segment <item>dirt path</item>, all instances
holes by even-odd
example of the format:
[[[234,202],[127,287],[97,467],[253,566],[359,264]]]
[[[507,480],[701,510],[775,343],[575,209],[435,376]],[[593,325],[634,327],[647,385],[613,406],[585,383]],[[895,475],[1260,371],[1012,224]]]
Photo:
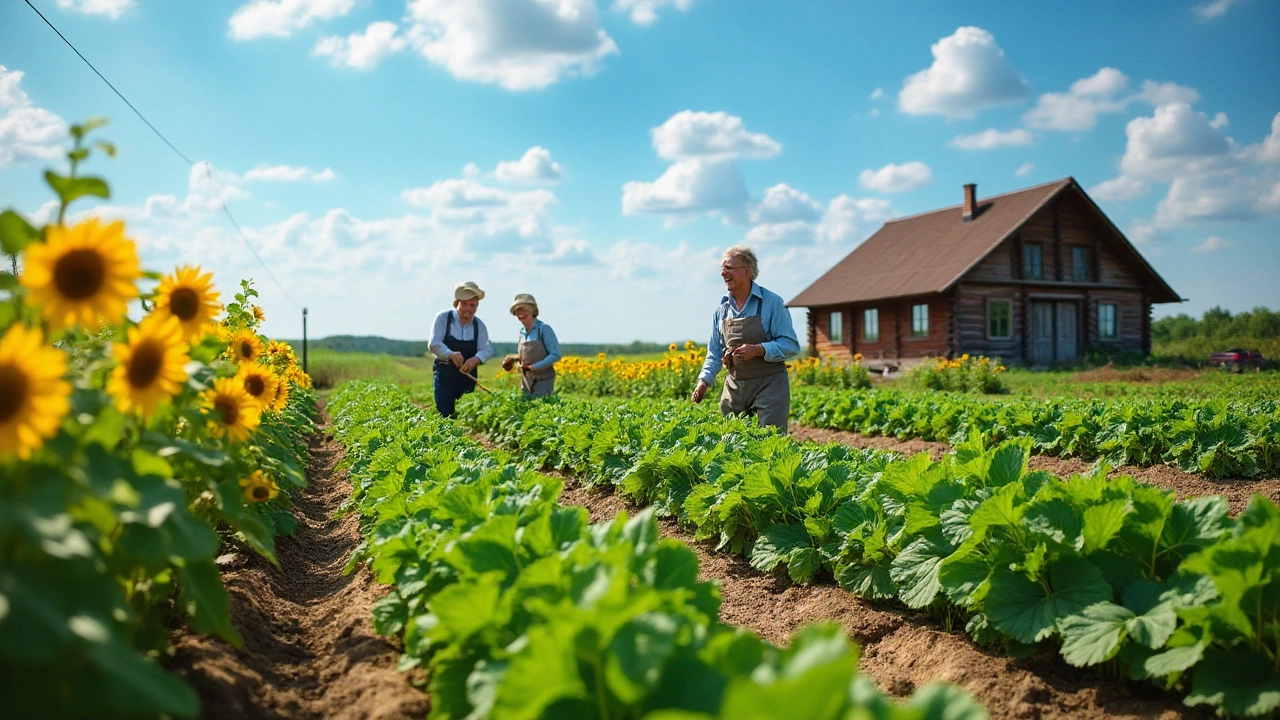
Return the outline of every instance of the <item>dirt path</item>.
[[[1261,494],[1280,505],[1280,480],[1253,480],[1245,478],[1212,478],[1183,472],[1170,464],[1148,467],[1124,466],[1113,469],[1111,475],[1129,475],[1140,481],[1175,492],[1179,500],[1208,495],[1222,495],[1228,500],[1231,515],[1237,515],[1245,509],[1254,494]],[[816,428],[793,424],[790,429],[791,435],[798,440],[813,440],[820,443],[839,442],[853,447],[886,449],[909,455],[927,451],[936,460],[952,450],[947,444],[916,439],[904,440],[882,436],[869,436],[846,431]],[[1056,476],[1065,478],[1088,470],[1090,463],[1077,458],[1063,458],[1033,454],[1029,463],[1031,468],[1045,470]]]
[[[860,666],[883,690],[902,697],[931,681],[948,681],[964,687],[987,708],[993,720],[1067,720],[1208,718],[1212,715],[1183,707],[1177,700],[1149,685],[1102,681],[1051,656],[1012,660],[975,645],[964,635],[943,632],[933,620],[922,614],[874,604],[832,585],[796,586],[787,581],[752,569],[744,557],[715,552],[709,543],[698,543],[672,520],[662,521],[663,536],[681,539],[700,556],[701,579],[719,581],[722,592],[721,618],[724,622],[749,628],[774,643],[785,644],[803,624],[826,620],[836,622],[863,647]],[[567,485],[561,503],[588,507],[593,522],[608,520],[628,506],[621,498],[609,491],[586,490],[572,477],[561,475]]]
[[[344,449],[329,434],[326,420],[310,441],[309,486],[298,499],[295,511],[300,521],[295,535],[277,539],[278,570],[255,554],[224,555],[219,561],[232,602],[231,619],[246,641],[243,648],[235,649],[220,641],[183,630],[174,634],[175,657],[169,665],[187,679],[201,697],[204,718],[285,718],[363,720],[421,719],[430,710],[427,695],[410,684],[410,677],[395,670],[400,649],[372,632],[370,605],[384,593],[365,568],[345,577],[341,570],[360,539],[358,518],[353,514],[334,520],[333,513],[351,492],[346,473],[334,471]]]

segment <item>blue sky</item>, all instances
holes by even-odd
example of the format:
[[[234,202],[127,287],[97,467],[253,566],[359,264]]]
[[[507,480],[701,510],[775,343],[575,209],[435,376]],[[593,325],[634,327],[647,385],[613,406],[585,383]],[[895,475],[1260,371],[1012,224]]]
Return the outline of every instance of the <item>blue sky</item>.
[[[58,164],[66,125],[97,115],[113,120],[100,134],[120,146],[118,159],[94,158],[87,169],[110,179],[111,201],[78,209],[125,219],[150,269],[199,262],[228,293],[242,276],[256,278],[273,336],[299,335],[298,304],[310,307],[310,334],[370,334],[420,339],[458,281],[475,279],[489,294],[480,311],[497,339],[514,340],[518,324],[505,311],[515,292],[532,292],[564,342],[706,339],[710,313],[722,293],[717,260],[726,246],[747,241],[761,254],[761,284],[790,299],[889,219],[959,203],[963,183],[976,182],[981,197],[1074,175],[1188,303],[1156,306],[1155,315],[1280,304],[1280,6],[1272,0],[1192,2],[873,2],[717,0],[230,0],[218,3],[141,0],[32,0],[47,16],[196,165],[188,166],[155,137],[23,2],[0,6],[0,203],[43,221],[51,210],[39,173]],[[265,276],[220,210],[227,205],[284,289]]]

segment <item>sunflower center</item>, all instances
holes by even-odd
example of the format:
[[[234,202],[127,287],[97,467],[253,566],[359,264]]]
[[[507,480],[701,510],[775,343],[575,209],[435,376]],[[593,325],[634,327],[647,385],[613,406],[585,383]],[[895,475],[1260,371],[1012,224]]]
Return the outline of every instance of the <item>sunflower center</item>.
[[[58,259],[53,270],[53,281],[62,296],[75,300],[84,300],[97,294],[105,282],[106,269],[100,254],[93,250],[79,249],[68,252]]]
[[[246,391],[251,395],[255,397],[260,397],[264,394],[266,387],[265,379],[257,375],[251,375],[246,377],[244,383]]]
[[[240,347],[240,354],[244,359],[249,360],[254,358],[254,347],[252,343],[247,341],[242,341]]]
[[[252,497],[257,501],[264,501],[270,498],[270,489],[263,485],[256,485],[252,490]]]
[[[141,389],[151,386],[159,376],[163,365],[164,351],[160,345],[154,341],[148,340],[140,343],[134,348],[128,366],[127,376],[129,384],[134,388]]]
[[[227,397],[220,397],[215,400],[214,407],[215,411],[220,415],[223,425],[228,426],[236,425],[240,411],[238,404],[233,398]]]
[[[30,381],[27,374],[17,367],[10,364],[0,365],[0,424],[8,422],[15,417],[27,402],[30,388]]]
[[[197,293],[190,288],[177,288],[170,294],[169,303],[171,313],[182,321],[189,321],[196,317],[200,305]]]

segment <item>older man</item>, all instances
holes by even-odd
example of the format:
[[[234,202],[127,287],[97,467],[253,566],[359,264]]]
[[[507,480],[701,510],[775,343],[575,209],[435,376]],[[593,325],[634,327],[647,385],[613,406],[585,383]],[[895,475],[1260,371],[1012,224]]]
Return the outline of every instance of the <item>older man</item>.
[[[440,312],[435,318],[429,348],[436,358],[434,365],[434,390],[436,407],[444,417],[453,416],[457,399],[475,389],[475,369],[494,354],[486,326],[476,315],[478,304],[486,295],[474,282],[468,281],[456,285],[454,293],[454,309]]]
[[[706,395],[708,387],[723,365],[727,372],[720,403],[721,414],[746,414],[755,416],[761,426],[773,426],[786,435],[790,401],[789,380],[784,361],[799,355],[800,347],[790,316],[781,297],[757,284],[758,264],[754,251],[746,246],[733,246],[722,257],[721,272],[727,291],[713,315],[713,325],[706,358],[692,400],[700,403]]]

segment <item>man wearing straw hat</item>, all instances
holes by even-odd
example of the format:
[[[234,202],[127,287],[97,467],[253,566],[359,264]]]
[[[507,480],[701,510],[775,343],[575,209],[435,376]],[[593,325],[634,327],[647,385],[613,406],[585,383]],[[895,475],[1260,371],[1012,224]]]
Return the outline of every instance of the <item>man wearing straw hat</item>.
[[[502,364],[504,370],[511,371],[518,363],[521,373],[521,389],[526,397],[545,397],[553,392],[555,380],[554,364],[561,359],[561,352],[557,337],[551,327],[538,318],[539,310],[535,297],[526,293],[516,294],[510,312],[523,324],[519,334],[518,354],[505,357]]]
[[[746,246],[735,246],[726,250],[722,258],[721,272],[727,291],[713,314],[713,326],[705,361],[691,399],[700,404],[723,364],[727,371],[720,403],[721,414],[746,414],[756,416],[760,425],[776,427],[780,434],[786,434],[790,400],[789,379],[785,362],[799,354],[800,348],[790,315],[781,297],[757,284],[758,264],[754,251]]]
[[[429,346],[436,359],[434,365],[434,393],[437,410],[445,417],[453,416],[457,399],[476,388],[475,374],[477,366],[491,357],[494,353],[486,326],[476,315],[478,304],[486,295],[473,281],[467,281],[454,286],[454,309],[443,311],[436,316]]]

